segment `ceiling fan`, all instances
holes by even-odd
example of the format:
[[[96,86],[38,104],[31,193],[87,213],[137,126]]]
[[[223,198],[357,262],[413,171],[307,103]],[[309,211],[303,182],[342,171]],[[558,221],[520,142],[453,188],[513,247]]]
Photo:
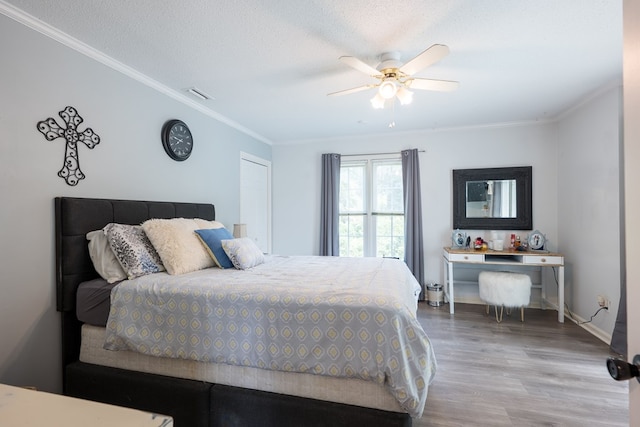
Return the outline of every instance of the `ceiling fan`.
[[[455,81],[415,78],[414,74],[444,58],[449,52],[449,47],[436,43],[403,65],[399,60],[401,55],[397,52],[390,52],[382,54],[380,64],[375,68],[352,56],[343,56],[339,58],[345,64],[374,78],[379,82],[331,93],[327,96],[337,96],[350,94],[377,87],[378,91],[371,101],[374,108],[383,108],[386,100],[396,96],[403,105],[411,103],[413,94],[409,89],[441,91],[452,91],[458,89],[459,83]]]

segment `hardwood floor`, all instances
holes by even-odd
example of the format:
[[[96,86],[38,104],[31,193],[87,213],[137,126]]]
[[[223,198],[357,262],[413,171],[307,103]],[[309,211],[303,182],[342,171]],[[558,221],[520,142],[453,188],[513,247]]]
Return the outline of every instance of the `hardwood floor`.
[[[525,323],[520,322],[518,309],[498,324],[492,311],[487,317],[484,305],[456,304],[456,315],[450,316],[448,304],[435,308],[421,301],[418,311],[418,316],[434,347],[439,369],[430,388],[424,413],[421,419],[413,421],[414,427],[449,426],[578,426],[583,427],[628,426],[628,382],[615,382],[607,372],[605,361],[612,354],[607,345],[567,319],[564,324],[557,323],[557,312],[551,310],[525,309]]]

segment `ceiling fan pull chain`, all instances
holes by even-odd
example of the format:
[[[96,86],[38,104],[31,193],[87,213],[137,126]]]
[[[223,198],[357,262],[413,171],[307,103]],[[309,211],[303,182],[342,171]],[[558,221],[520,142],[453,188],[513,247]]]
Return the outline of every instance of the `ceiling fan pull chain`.
[[[391,107],[392,120],[389,124],[388,127],[390,128],[394,128],[396,124],[395,123],[395,99],[392,99],[392,109]]]

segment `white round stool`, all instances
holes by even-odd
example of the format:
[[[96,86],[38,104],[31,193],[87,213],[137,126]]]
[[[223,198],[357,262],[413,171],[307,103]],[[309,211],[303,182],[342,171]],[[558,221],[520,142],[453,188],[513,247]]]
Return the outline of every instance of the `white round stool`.
[[[521,321],[524,322],[524,307],[528,305],[530,301],[531,289],[531,279],[529,275],[518,273],[498,271],[482,271],[479,275],[479,291],[480,297],[487,305],[486,309],[488,315],[489,309],[489,305],[495,305],[496,319],[499,324],[502,320],[504,307],[511,308],[520,308],[521,314]],[[500,306],[500,314],[498,317],[498,306]]]

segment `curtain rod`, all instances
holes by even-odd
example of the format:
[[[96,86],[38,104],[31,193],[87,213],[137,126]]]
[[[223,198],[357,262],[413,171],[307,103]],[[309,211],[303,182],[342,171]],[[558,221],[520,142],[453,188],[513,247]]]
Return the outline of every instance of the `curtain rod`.
[[[396,154],[400,156],[401,152],[385,152],[383,153],[373,153],[353,154],[341,154],[341,157],[349,157],[362,156],[381,155],[391,155]],[[420,153],[426,152],[426,150],[418,150],[419,154]]]

